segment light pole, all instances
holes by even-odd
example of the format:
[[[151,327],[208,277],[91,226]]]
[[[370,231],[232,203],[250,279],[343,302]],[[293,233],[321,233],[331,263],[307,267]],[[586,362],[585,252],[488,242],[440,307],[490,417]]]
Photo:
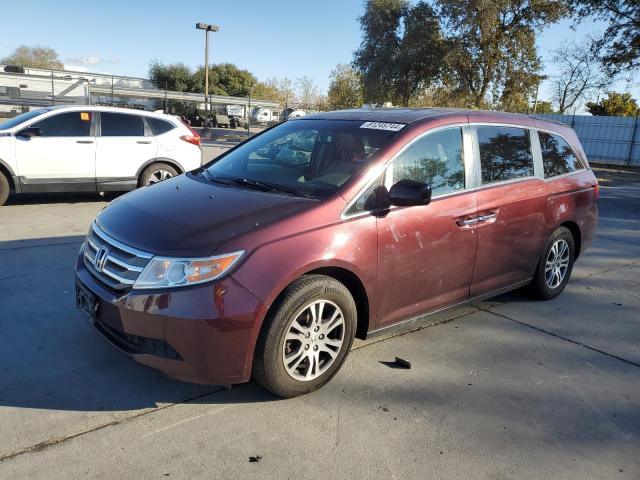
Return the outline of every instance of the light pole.
[[[251,84],[249,88],[248,106],[247,109],[247,124],[246,122],[247,128],[247,136],[251,135],[250,134],[251,110],[251,100],[252,92],[254,85],[255,84]]]
[[[208,35],[210,31],[215,32],[219,31],[219,27],[215,25],[208,24],[202,23],[196,23],[196,29],[205,30],[205,86],[204,90],[205,100],[205,116],[209,113],[208,96],[209,98],[208,77]]]

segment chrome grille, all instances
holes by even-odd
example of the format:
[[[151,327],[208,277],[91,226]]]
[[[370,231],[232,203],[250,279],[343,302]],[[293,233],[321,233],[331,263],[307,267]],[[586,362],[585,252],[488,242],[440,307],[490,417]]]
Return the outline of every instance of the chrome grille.
[[[121,243],[101,231],[94,222],[85,241],[84,248],[84,263],[92,275],[102,283],[113,290],[120,291],[131,287],[150,260],[152,255]]]

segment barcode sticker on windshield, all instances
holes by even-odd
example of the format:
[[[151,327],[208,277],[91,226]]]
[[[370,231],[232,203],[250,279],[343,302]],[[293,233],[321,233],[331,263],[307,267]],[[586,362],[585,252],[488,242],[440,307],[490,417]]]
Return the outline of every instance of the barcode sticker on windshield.
[[[359,127],[361,128],[376,129],[380,130],[397,131],[401,130],[406,124],[391,123],[381,122],[365,122]]]

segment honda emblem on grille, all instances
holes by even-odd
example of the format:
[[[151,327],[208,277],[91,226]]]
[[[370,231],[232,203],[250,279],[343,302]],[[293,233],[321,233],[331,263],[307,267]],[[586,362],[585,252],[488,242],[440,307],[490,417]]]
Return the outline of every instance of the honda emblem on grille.
[[[96,253],[94,261],[96,270],[100,273],[102,271],[106,263],[109,254],[109,250],[108,249],[104,247],[100,247]]]

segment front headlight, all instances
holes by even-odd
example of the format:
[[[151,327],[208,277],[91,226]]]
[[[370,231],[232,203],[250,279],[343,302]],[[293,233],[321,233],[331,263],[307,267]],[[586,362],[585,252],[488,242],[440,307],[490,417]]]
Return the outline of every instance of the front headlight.
[[[135,282],[133,288],[141,289],[164,288],[184,286],[198,284],[219,278],[229,271],[240,259],[245,251],[240,251],[232,253],[205,258],[187,258],[153,257]]]

